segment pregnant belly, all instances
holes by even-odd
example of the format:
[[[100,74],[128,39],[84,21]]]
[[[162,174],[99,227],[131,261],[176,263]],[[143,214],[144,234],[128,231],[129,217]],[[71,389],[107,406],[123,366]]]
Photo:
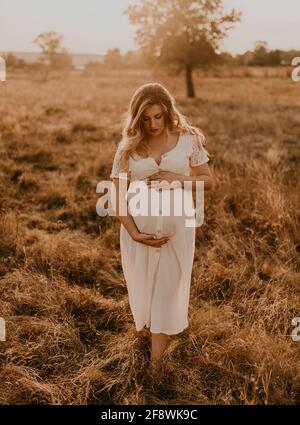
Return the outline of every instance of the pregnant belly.
[[[176,232],[178,228],[186,225],[186,220],[190,219],[193,215],[192,207],[193,207],[192,195],[182,188],[178,187],[174,189],[166,188],[158,190],[148,187],[144,182],[137,191],[135,186],[132,187],[133,193],[128,193],[127,202],[128,200],[128,209],[139,231],[144,233],[155,234],[159,237],[166,236],[172,237]]]

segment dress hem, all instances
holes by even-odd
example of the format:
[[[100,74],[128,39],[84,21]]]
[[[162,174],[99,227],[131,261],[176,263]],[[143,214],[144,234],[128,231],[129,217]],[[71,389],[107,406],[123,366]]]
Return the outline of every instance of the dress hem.
[[[145,326],[146,326],[146,329],[149,329],[151,333],[163,333],[169,335],[174,335],[178,334],[182,332],[186,329],[188,328],[189,324],[186,325],[178,331],[172,331],[166,330],[168,331],[160,330],[154,330],[150,327],[145,325],[142,328],[138,329],[137,328],[135,329],[139,332],[145,329]]]

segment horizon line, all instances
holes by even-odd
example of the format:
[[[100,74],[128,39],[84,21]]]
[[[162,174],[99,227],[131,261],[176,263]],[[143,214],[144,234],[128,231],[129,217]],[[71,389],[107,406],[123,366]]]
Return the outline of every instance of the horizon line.
[[[1,54],[14,53],[21,53],[38,54],[42,54],[43,52],[42,51],[16,50],[1,50],[0,48],[0,52]],[[68,54],[75,55],[82,55],[101,56],[105,56],[105,55],[107,51],[104,53],[79,52],[78,52],[66,49]],[[236,57],[238,55],[243,55],[247,53],[248,52],[253,52],[254,50],[247,49],[243,51],[245,52],[238,52],[232,53],[228,50],[224,50],[220,51],[220,55],[225,53],[229,54],[233,57]],[[285,52],[293,51],[300,52],[300,49],[293,48],[283,49],[279,48],[269,49],[272,50],[279,50]],[[122,53],[120,48],[116,47],[110,47],[110,48],[106,50],[113,49],[119,49],[122,55],[126,54],[126,53],[131,52],[137,53],[138,52],[137,48],[136,50],[132,49],[128,49],[125,53]]]
[[[0,50],[1,53],[28,53],[32,54],[32,53],[37,54],[44,53],[41,51],[37,51],[21,50],[23,51],[17,50]],[[105,55],[105,53],[86,53],[70,51],[68,50],[67,52],[71,54],[93,55],[100,56]]]

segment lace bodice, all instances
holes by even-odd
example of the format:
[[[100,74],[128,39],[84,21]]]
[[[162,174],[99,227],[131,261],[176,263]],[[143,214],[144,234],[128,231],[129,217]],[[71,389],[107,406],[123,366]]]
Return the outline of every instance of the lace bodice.
[[[142,179],[160,170],[170,171],[186,175],[190,175],[190,167],[193,167],[201,165],[209,161],[209,154],[202,144],[198,145],[193,135],[185,134],[181,134],[176,146],[168,152],[162,155],[159,166],[153,157],[142,158],[136,154],[128,160],[128,171],[120,169],[120,154],[126,142],[123,138],[118,146],[114,158],[110,178],[128,178],[123,173],[129,173],[131,180]]]

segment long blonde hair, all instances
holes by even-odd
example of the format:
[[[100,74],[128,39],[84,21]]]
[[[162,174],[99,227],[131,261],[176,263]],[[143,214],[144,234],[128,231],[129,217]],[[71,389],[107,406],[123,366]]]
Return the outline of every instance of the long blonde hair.
[[[122,133],[122,139],[126,142],[121,150],[120,159],[120,167],[123,171],[128,172],[128,163],[129,157],[135,153],[137,149],[143,152],[147,152],[147,146],[145,140],[145,132],[142,121],[142,115],[145,109],[149,106],[156,104],[161,106],[164,117],[164,121],[170,132],[190,134],[195,136],[195,139],[200,148],[206,142],[205,137],[200,129],[189,124],[187,118],[177,109],[175,99],[165,87],[159,83],[148,83],[139,87],[134,94],[130,102],[129,107],[124,120],[124,125]]]

